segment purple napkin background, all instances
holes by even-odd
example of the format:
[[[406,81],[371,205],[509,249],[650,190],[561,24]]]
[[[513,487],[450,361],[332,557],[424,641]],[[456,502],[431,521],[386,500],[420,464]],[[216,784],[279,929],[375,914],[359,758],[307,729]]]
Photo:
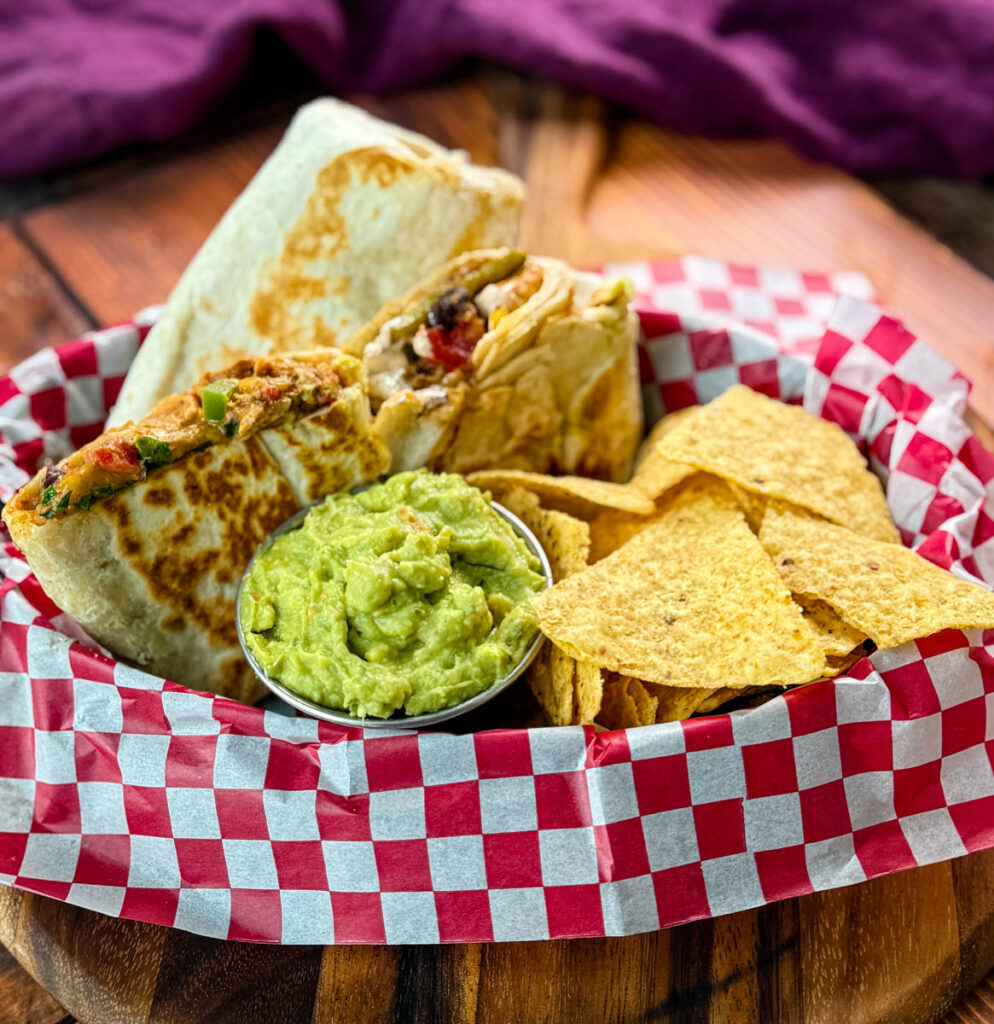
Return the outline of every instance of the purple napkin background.
[[[166,138],[192,125],[243,74],[258,31],[269,28],[336,91],[382,92],[431,80],[466,59],[486,59],[588,90],[628,105],[666,126],[709,135],[767,135],[785,139],[805,155],[861,172],[908,171],[975,177],[994,171],[994,0],[366,0],[0,0],[0,176],[14,177],[97,155],[125,142]]]

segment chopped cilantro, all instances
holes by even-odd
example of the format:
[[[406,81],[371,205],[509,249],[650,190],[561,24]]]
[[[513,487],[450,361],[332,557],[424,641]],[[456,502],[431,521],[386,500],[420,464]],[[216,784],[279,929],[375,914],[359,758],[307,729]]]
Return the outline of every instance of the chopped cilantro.
[[[40,513],[43,518],[49,519],[53,517],[55,513],[55,509],[54,507]]]
[[[143,464],[147,470],[153,469],[167,464],[171,456],[171,449],[168,443],[146,435],[140,435],[135,440],[135,445]]]
[[[56,506],[56,511],[66,511],[69,506],[71,495],[71,491],[67,491],[65,494]]]
[[[231,438],[235,436],[239,427],[239,423],[237,419],[229,419],[224,424],[224,430],[226,438]]]
[[[51,503],[56,498],[56,490],[54,486],[50,485],[43,489],[41,496],[41,503],[46,505]]]
[[[84,510],[89,510],[93,501],[112,495],[115,489],[106,484],[102,484],[94,487],[77,502],[77,507]]]

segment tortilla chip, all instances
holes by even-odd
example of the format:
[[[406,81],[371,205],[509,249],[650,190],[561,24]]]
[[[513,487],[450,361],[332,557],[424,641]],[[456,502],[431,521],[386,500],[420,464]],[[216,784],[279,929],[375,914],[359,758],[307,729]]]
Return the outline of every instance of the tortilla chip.
[[[644,725],[655,724],[658,705],[658,698],[653,695],[649,688],[654,684],[649,684],[637,679],[629,678],[628,683],[628,691],[635,703],[640,724]]]
[[[758,534],[767,505],[767,499],[760,494],[748,490],[729,480],[728,485],[738,503],[745,515],[748,523],[753,532]]]
[[[816,521],[772,505],[765,516],[759,539],[774,560],[777,569],[792,591],[817,597],[832,606],[843,619],[872,639],[880,647],[891,647],[947,629],[994,628],[994,595],[981,585],[961,580],[900,545],[871,540],[837,525]]]
[[[588,524],[564,513],[541,508],[538,496],[517,486],[502,494],[500,503],[524,522],[535,535],[548,557],[555,582],[587,567],[590,547],[590,528]]]
[[[708,688],[693,688],[666,686],[645,681],[644,688],[657,700],[656,722],[664,722],[684,720],[688,718],[699,709],[699,705],[714,694],[715,690]]]
[[[470,474],[466,479],[475,486],[492,491],[499,502],[499,495],[515,487],[530,490],[538,496],[544,506],[587,520],[592,520],[604,509],[617,509],[635,514],[650,515],[655,509],[653,501],[628,485],[611,483],[584,477],[570,476],[555,477],[519,470],[487,470]]]
[[[725,704],[743,697],[761,693],[767,691],[766,687],[759,686],[736,689],[724,687],[709,691],[709,696],[700,702],[695,710],[695,714],[707,714],[716,710]]]
[[[898,541],[898,534],[891,520],[880,482],[870,471],[853,442],[839,426],[813,416],[801,409],[766,397],[740,384],[725,391],[719,398],[684,418],[665,439],[666,457],[722,476],[750,491],[791,502],[868,537],[884,541]]]
[[[599,563],[558,583],[533,599],[542,632],[573,656],[625,675],[667,685],[702,688],[801,683],[820,675],[825,663],[820,644],[750,529],[727,488],[720,482],[705,478],[680,492],[656,522]]]
[[[572,724],[591,725],[600,712],[604,695],[604,680],[602,671],[597,665],[576,661],[575,666],[576,706]]]
[[[653,425],[650,431],[641,444],[635,459],[635,472],[639,469],[656,449],[660,441],[671,432],[673,428],[694,411],[695,407],[689,407],[672,412],[667,413]]]
[[[542,646],[526,673],[526,679],[533,694],[552,725],[562,726],[571,724],[574,716],[575,676],[575,661],[553,643],[547,641]]]
[[[626,729],[654,723],[655,719],[657,700],[651,697],[640,680],[612,673],[605,673],[603,700],[598,717],[598,723],[610,729]]]
[[[616,510],[605,510],[590,525],[591,548],[588,556],[589,564],[594,564],[615,551],[644,529],[658,521],[669,506],[688,487],[697,487],[702,480],[718,481],[718,477],[692,472],[690,476],[663,494],[656,502],[656,512],[649,516],[636,515]]]
[[[659,442],[693,410],[689,408],[669,414],[656,423],[643,443],[637,460],[635,472],[630,482],[630,486],[654,500],[693,474],[693,468],[673,461],[666,456]]]
[[[842,619],[831,606],[820,600],[804,594],[794,594],[793,599],[800,606],[805,617],[814,630],[820,641],[827,658],[844,658],[866,641],[867,637]]]
[[[501,503],[531,529],[547,554],[555,582],[586,567],[590,541],[588,525],[563,513],[542,509],[536,495],[520,488],[514,488],[502,495]],[[536,699],[553,725],[569,725],[573,721],[576,698],[576,673],[574,659],[551,643],[544,643],[526,674],[526,679]],[[591,690],[589,680],[585,677],[585,690]]]
[[[828,656],[826,669],[822,675],[826,678],[832,678],[845,673],[849,671],[853,666],[857,662],[867,655],[867,650],[863,647],[858,647],[843,657]]]
[[[829,655],[826,659],[828,664],[822,674],[825,679],[832,679],[836,676],[845,675],[861,658],[866,657],[867,652],[865,647],[857,647],[844,657],[833,657]]]
[[[637,534],[656,521],[656,517],[636,516],[614,510],[605,510],[589,525],[590,537],[590,550],[588,556],[589,564],[594,564],[615,551]]]

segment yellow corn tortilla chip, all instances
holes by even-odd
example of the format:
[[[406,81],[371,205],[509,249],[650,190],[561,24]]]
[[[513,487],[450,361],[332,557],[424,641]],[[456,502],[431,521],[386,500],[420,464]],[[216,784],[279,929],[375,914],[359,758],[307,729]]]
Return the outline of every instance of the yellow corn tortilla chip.
[[[520,488],[514,488],[501,495],[501,503],[530,528],[546,552],[555,582],[586,567],[590,542],[588,525],[564,513],[543,509],[536,495]],[[537,701],[553,725],[568,725],[573,722],[576,702],[576,676],[574,659],[548,641],[542,647],[526,673],[526,679]]]
[[[867,652],[862,646],[855,649],[847,655],[843,657],[828,656],[826,669],[823,673],[824,678],[831,678],[847,672],[855,663],[865,656]]]
[[[740,384],[725,391],[718,399],[694,410],[665,437],[666,457],[716,474],[764,496],[779,498],[805,508],[868,537],[885,541],[898,541],[898,534],[891,520],[880,483],[870,471],[855,445],[839,426],[762,395]]]
[[[604,686],[602,704],[598,714],[598,724],[610,730],[632,728],[640,725],[637,708],[634,701],[627,688],[627,677],[608,673]]]
[[[655,424],[643,443],[636,464],[635,472],[629,485],[651,499],[656,499],[694,473],[694,468],[673,461],[667,457],[659,442],[693,410],[688,408],[669,414]]]
[[[901,545],[872,540],[834,524],[819,522],[772,505],[767,511],[759,537],[791,591],[814,596],[830,604],[843,619],[872,639],[880,647],[891,647],[950,628],[994,628],[994,595],[981,585],[962,581]]]
[[[767,505],[767,499],[762,495],[748,490],[729,480],[728,485],[754,533],[758,534]]]
[[[723,686],[780,685],[805,682],[820,674],[825,664],[820,644],[751,531],[726,486],[706,478],[680,493],[655,523],[595,565],[564,580],[532,599],[543,633],[575,657],[619,673],[662,684],[698,688]]]
[[[533,694],[552,725],[561,726],[572,724],[574,716],[575,684],[575,660],[548,640],[542,646],[526,673],[526,680]]]
[[[724,687],[709,691],[709,696],[702,700],[694,711],[698,714],[707,714],[716,710],[725,704],[742,697],[758,694],[767,691],[766,687],[759,686],[737,689]]]
[[[603,701],[598,716],[598,723],[609,729],[625,729],[655,723],[657,699],[651,697],[640,680],[612,673],[605,673],[603,692]]]
[[[572,724],[591,725],[600,712],[604,694],[604,683],[603,674],[599,666],[579,661],[575,661],[575,672],[576,705]]]
[[[650,516],[633,515],[629,513],[616,510],[606,510],[589,524],[591,545],[588,560],[591,565],[612,553],[641,531],[658,521],[669,506],[688,487],[698,486],[700,482],[709,479],[715,482],[719,478],[693,471],[690,476],[660,496],[656,503],[656,511]]]
[[[652,685],[637,679],[628,678],[628,692],[634,701],[640,724],[644,725],[655,724],[658,705],[658,698],[653,695],[648,687]]]
[[[589,563],[594,564],[615,551],[646,527],[657,521],[656,517],[636,516],[614,510],[605,510],[589,525],[590,537]]]
[[[827,658],[844,658],[866,641],[867,636],[845,622],[831,606],[823,601],[805,594],[794,594],[793,598],[818,637]]]
[[[712,688],[694,688],[667,686],[644,681],[643,686],[657,700],[656,722],[677,721],[687,719],[698,710],[700,705],[716,692]]]
[[[588,524],[564,513],[542,508],[537,496],[531,492],[517,487],[501,494],[500,504],[519,517],[535,535],[549,559],[555,582],[586,567],[590,548],[590,528]]]
[[[499,502],[502,493],[514,488],[523,488],[537,494],[543,506],[590,521],[605,508],[619,509],[633,514],[650,515],[655,509],[653,501],[626,484],[619,484],[575,476],[556,477],[519,470],[487,470],[469,474],[467,480],[474,486],[492,491]]]
[[[635,472],[643,464],[665,436],[671,432],[673,428],[693,412],[696,407],[688,407],[666,414],[654,424],[640,446],[635,459]]]

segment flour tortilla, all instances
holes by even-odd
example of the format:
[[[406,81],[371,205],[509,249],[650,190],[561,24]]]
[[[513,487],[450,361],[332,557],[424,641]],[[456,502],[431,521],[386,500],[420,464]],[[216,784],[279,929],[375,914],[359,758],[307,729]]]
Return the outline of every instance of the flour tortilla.
[[[493,468],[588,476],[613,481],[627,481],[642,434],[643,415],[636,354],[637,318],[629,306],[632,291],[626,282],[609,282],[596,275],[576,272],[559,260],[528,256],[519,273],[541,267],[542,281],[536,293],[493,325],[478,342],[466,368],[447,374],[443,383],[400,391],[385,400],[376,412],[375,429],[391,448],[393,472],[426,466],[435,471],[466,473]],[[468,253],[451,261],[403,296],[387,304],[374,319],[343,345],[345,351],[361,357],[394,332],[403,332],[415,313],[481,268],[507,256],[505,249]]]
[[[215,228],[180,279],[159,319],[133,362],[108,425],[139,419],[161,398],[191,386],[205,371],[227,364],[236,357],[333,345],[352,334],[385,304],[447,260],[467,250],[511,244],[516,233],[524,194],[520,180],[505,171],[472,165],[464,153],[447,150],[427,138],[379,120],[350,105],[325,97],[300,109],[279,145]]]
[[[374,479],[388,467],[388,453],[372,432],[364,380],[360,378],[344,385],[329,409],[295,421],[218,443],[185,456],[110,497],[46,520],[35,513],[46,470],[18,491],[4,509],[3,519],[48,596],[98,641],[117,656],[178,683],[245,701],[257,700],[264,692],[241,654],[235,629],[235,597],[240,576],[260,542],[302,506],[324,495],[326,486],[348,487]]]

